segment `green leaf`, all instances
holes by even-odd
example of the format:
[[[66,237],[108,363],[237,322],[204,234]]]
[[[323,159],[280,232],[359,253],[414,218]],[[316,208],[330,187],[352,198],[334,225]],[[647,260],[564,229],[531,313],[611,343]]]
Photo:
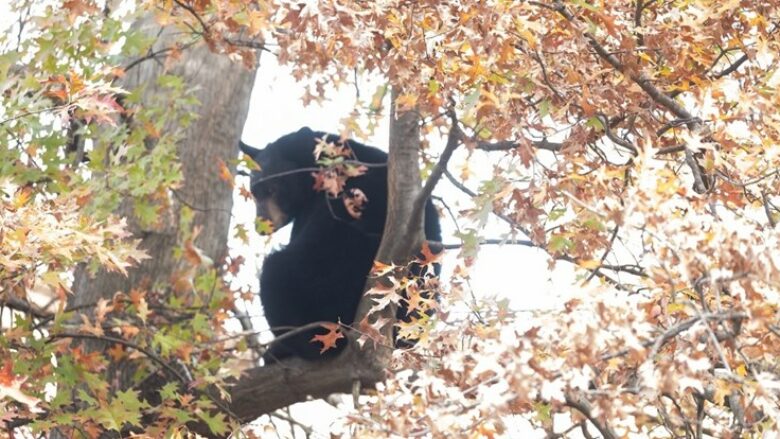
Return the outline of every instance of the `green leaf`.
[[[574,243],[563,235],[553,235],[550,239],[548,246],[548,250],[552,252],[557,253],[574,249]]]
[[[540,118],[544,118],[550,114],[550,110],[551,104],[549,100],[545,99],[539,103],[539,112]]]
[[[190,325],[197,333],[209,335],[212,333],[212,328],[210,323],[208,319],[205,315],[201,313],[196,313],[190,321]]]
[[[172,381],[165,384],[160,391],[160,395],[163,400],[176,400],[178,393],[178,383],[173,381]]]
[[[129,410],[134,411],[140,412],[142,409],[150,407],[148,403],[139,399],[138,395],[138,391],[130,390],[125,391],[118,391],[114,400],[120,402],[123,407]]]
[[[591,127],[599,131],[603,131],[604,130],[604,126],[602,123],[601,119],[597,117],[590,117],[586,123],[586,126]]]
[[[543,402],[536,402],[533,404],[533,408],[536,413],[536,417],[543,423],[547,423],[551,422],[552,418],[551,413],[551,405]]]
[[[388,84],[384,84],[377,87],[372,97],[368,107],[371,112],[380,112],[383,106],[382,104],[387,93],[389,89]]]
[[[600,219],[596,217],[591,217],[587,219],[581,224],[586,228],[597,231],[602,231],[606,230],[606,227]]]
[[[146,35],[141,32],[133,32],[125,35],[125,42],[121,50],[126,54],[132,56],[138,56],[144,53],[149,49],[156,38],[152,35]]]
[[[428,90],[430,94],[434,94],[438,92],[440,88],[440,86],[439,82],[432,78],[428,80]]]
[[[161,354],[166,357],[169,355],[170,351],[175,349],[182,343],[174,337],[168,335],[166,331],[159,331],[154,334],[153,341],[153,345],[160,350]]]
[[[479,246],[480,238],[476,230],[474,229],[467,229],[456,232],[455,236],[462,241],[461,253],[466,257],[474,257],[477,255]]]
[[[562,209],[558,208],[560,209],[554,209],[549,212],[548,217],[549,221],[554,221],[562,217],[567,211],[566,209]]]
[[[228,426],[226,422],[224,414],[218,413],[213,416],[206,412],[198,413],[198,417],[207,424],[212,433],[216,435],[224,435],[228,430]]]
[[[142,226],[149,226],[153,224],[157,221],[158,217],[157,206],[143,199],[136,199],[134,205],[134,213],[137,218]]]
[[[81,388],[77,390],[78,396],[78,398],[82,401],[92,406],[96,406],[99,405],[97,400],[95,399],[90,395],[82,388]]]
[[[183,79],[179,76],[173,75],[162,75],[157,78],[157,83],[162,87],[174,89],[180,89],[184,87],[184,83]]]

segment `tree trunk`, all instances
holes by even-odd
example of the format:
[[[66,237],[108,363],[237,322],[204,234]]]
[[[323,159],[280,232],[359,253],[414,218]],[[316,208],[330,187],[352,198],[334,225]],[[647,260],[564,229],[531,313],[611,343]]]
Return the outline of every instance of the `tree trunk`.
[[[232,207],[232,188],[219,178],[219,161],[229,163],[237,157],[237,146],[247,113],[255,73],[225,56],[211,53],[205,46],[201,45],[184,52],[181,58],[166,71],[164,60],[148,59],[133,67],[123,79],[122,87],[131,90],[144,85],[142,102],[161,92],[156,80],[162,73],[181,76],[201,105],[193,110],[200,116],[188,128],[178,148],[184,179],[182,187],[176,190],[173,200],[173,213],[162,226],[150,230],[141,228],[131,217],[131,200],[127,200],[120,209],[120,215],[127,216],[135,236],[142,238],[142,247],[151,257],[132,270],[127,277],[115,273],[99,272],[94,278],[84,269],[77,270],[72,288],[74,293],[69,304],[71,308],[93,304],[102,298],[109,299],[118,291],[126,292],[133,287],[167,282],[176,268],[173,249],[177,242],[179,212],[183,204],[188,204],[195,212],[193,226],[201,229],[194,244],[207,256],[217,263],[227,255],[227,239]],[[174,40],[172,29],[166,29],[160,35],[152,50],[170,46]],[[154,35],[160,31],[150,16],[135,24],[145,29],[145,34]],[[118,365],[114,382],[121,388],[127,385],[127,373]],[[101,342],[84,342],[89,349],[102,349]]]

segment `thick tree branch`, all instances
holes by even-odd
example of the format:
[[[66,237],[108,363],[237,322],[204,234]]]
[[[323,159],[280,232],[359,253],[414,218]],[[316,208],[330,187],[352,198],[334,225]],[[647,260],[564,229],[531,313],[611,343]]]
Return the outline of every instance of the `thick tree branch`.
[[[742,64],[748,60],[747,54],[743,54],[743,55],[730,65],[719,72],[713,75],[713,78],[718,79],[728,75],[736,71]]]
[[[382,239],[375,260],[385,263],[404,263],[418,252],[424,239],[423,222],[425,203],[417,203],[421,188],[421,180],[419,170],[419,152],[420,148],[419,115],[417,111],[396,112],[396,101],[400,91],[394,87],[391,96],[390,135],[388,161],[388,197],[387,214]],[[373,306],[373,301],[365,295],[359,304],[355,319],[358,323],[368,316]],[[372,318],[385,318],[394,322],[396,311],[395,306],[391,304],[379,313],[373,313]],[[389,349],[374,350],[374,362],[382,365],[389,359]],[[385,325],[382,329],[382,335],[389,339],[392,335],[392,325]],[[383,279],[369,278],[365,290],[367,291]]]
[[[703,193],[707,191],[707,185],[704,180],[705,178],[697,161],[690,149],[687,148],[684,150],[685,154],[685,161],[688,166],[691,170],[694,178],[694,190],[698,193]]]
[[[230,409],[242,423],[248,422],[262,415],[310,398],[323,398],[334,393],[350,393],[355,380],[360,382],[363,388],[369,388],[384,378],[384,369],[377,366],[368,351],[354,349],[350,347],[334,359],[313,363],[298,359],[289,359],[284,362],[246,370],[230,389]]]

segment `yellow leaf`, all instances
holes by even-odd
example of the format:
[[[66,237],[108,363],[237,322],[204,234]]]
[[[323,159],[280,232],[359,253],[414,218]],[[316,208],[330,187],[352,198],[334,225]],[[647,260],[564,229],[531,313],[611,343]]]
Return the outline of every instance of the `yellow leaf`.
[[[417,103],[417,96],[412,94],[404,94],[399,96],[396,100],[396,107],[399,112],[403,111],[407,111],[413,109]]]
[[[30,187],[17,191],[15,198],[14,196],[13,206],[17,209],[25,205],[29,200],[33,192]]]
[[[713,402],[719,405],[725,405],[726,401],[726,397],[730,394],[732,389],[728,382],[719,378],[715,383]]]
[[[651,64],[653,64],[653,61],[651,57],[646,53],[642,51],[641,50],[638,54],[639,57],[644,60]]]
[[[594,259],[591,259],[587,260],[583,260],[579,261],[579,265],[582,267],[586,269],[590,269],[590,270],[598,268],[601,264],[599,260]]]

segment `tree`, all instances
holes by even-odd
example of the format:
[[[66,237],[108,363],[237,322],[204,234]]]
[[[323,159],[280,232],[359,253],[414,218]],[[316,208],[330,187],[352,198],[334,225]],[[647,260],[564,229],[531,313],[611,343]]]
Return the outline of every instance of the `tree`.
[[[38,146],[65,149],[76,133],[101,145],[104,125],[118,118],[111,82],[79,87],[80,69],[33,81],[15,69],[18,61],[0,64],[9,109],[3,123],[13,165],[3,169],[15,192],[5,200],[13,230],[3,242],[5,304],[25,313],[3,332],[2,347],[12,360],[0,376],[12,423],[32,419],[33,407],[43,409],[32,428],[47,430],[57,419],[83,423],[90,430],[155,427],[166,432],[188,426],[217,437],[228,432],[223,420],[233,420],[233,427],[309,396],[322,397],[380,383],[379,391],[364,397],[349,420],[353,434],[362,436],[496,436],[517,418],[550,437],[734,437],[778,433],[778,2],[321,2],[316,4],[249,3],[174,1],[159,10],[162,22],[177,23],[216,51],[247,58],[249,49],[267,47],[305,83],[304,101],[320,99],[328,84],[346,84],[356,74],[382,75],[391,89],[390,212],[377,263],[353,328],[345,328],[353,344],[334,361],[308,364],[299,361],[245,369],[230,383],[215,378],[229,356],[218,327],[203,329],[202,320],[231,307],[225,304],[183,303],[175,288],[161,299],[131,292],[97,304],[77,332],[124,347],[112,359],[137,361],[134,384],[154,375],[164,382],[182,373],[174,365],[184,363],[189,385],[159,384],[163,389],[143,397],[129,386],[118,397],[107,397],[102,370],[109,359],[52,341],[62,336],[64,316],[25,301],[35,280],[63,290],[68,269],[81,260],[122,271],[129,261],[142,259],[120,227],[109,227],[98,221],[114,210],[98,209],[91,199],[115,196],[94,181],[101,179],[48,163],[64,163],[60,156],[41,154],[46,166],[37,166]],[[395,294],[404,265],[425,245],[420,240],[421,203],[443,176],[472,200],[458,212],[459,261],[451,279],[446,279],[440,321],[410,352],[385,349],[392,313],[381,296]],[[558,309],[523,316],[498,300],[468,300],[469,267],[482,246],[497,242],[535,247],[549,253],[551,263],[573,264],[582,276]],[[35,226],[30,218],[44,214],[77,219],[79,212],[103,212],[84,224],[89,235],[112,239],[67,241],[58,249],[53,231],[77,226],[75,219]],[[345,135],[358,135],[382,112],[386,86],[343,127]],[[204,285],[217,285],[215,270],[191,271],[188,297],[204,297]],[[153,184],[135,196],[150,203],[134,206],[134,215],[164,210]],[[53,126],[41,113],[71,111],[87,128]],[[485,224],[491,215],[506,223],[507,233],[498,240],[485,235]],[[181,252],[196,267],[205,261],[185,232]],[[492,175],[475,175],[467,158],[490,156]],[[57,397],[45,398],[42,378],[55,371]],[[472,312],[465,319],[445,312],[454,304],[468,301]],[[97,169],[121,181],[123,166],[132,167],[133,154],[118,169]],[[81,4],[60,22],[92,13]],[[101,163],[100,148],[89,152],[89,167]],[[72,385],[74,364],[86,388]],[[176,343],[186,333],[202,343]],[[47,67],[45,51],[29,52]],[[97,333],[107,325],[118,337]],[[12,243],[29,251],[11,253]],[[158,184],[170,188],[174,177]],[[440,149],[430,140],[444,138]]]

